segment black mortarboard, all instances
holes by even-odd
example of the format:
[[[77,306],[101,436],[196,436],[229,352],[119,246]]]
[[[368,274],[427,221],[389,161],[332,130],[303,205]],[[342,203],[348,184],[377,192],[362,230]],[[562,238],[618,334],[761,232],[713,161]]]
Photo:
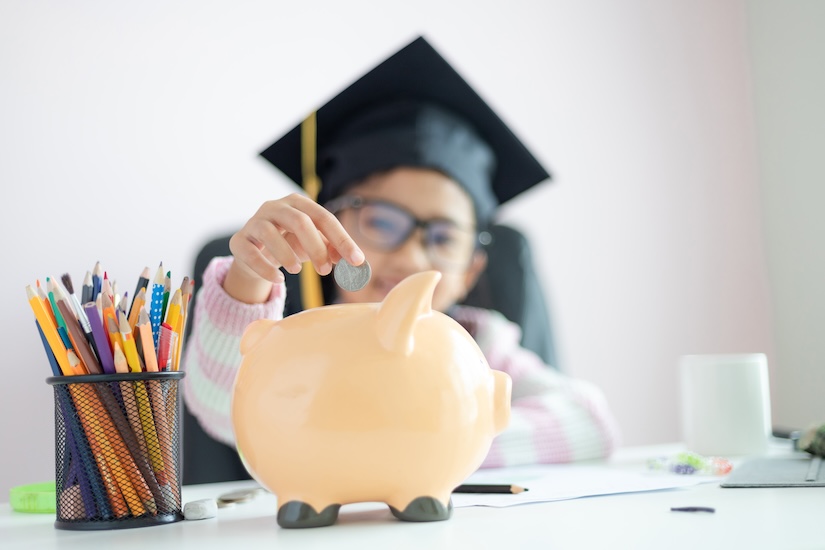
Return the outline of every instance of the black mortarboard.
[[[322,183],[318,201],[323,203],[339,194],[347,187],[374,172],[400,166],[430,167],[442,171],[462,185],[473,199],[480,222],[488,220],[497,206],[549,177],[548,173],[492,109],[423,37],[419,37],[366,74],[317,110],[314,141],[317,149],[316,172]],[[298,125],[260,154],[299,185],[309,175],[302,173],[302,125]],[[308,158],[305,150],[303,160],[316,158],[314,150]]]

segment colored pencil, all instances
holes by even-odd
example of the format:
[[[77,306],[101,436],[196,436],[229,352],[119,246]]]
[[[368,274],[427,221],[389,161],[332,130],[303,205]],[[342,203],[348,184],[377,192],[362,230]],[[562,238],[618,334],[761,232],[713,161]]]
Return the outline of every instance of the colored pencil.
[[[105,436],[103,443],[105,457],[115,475],[119,487],[128,505],[132,515],[138,516],[143,515],[148,507],[150,511],[156,509],[153,497],[145,480],[138,468],[134,458],[129,451],[107,411],[100,401],[99,394],[95,392],[93,386],[78,383],[81,392],[85,392],[86,398],[96,409],[90,420],[97,429],[98,433],[102,432]]]
[[[65,273],[60,277],[67,291],[70,303],[88,343],[96,357],[99,356],[93,337],[87,315],[76,295],[74,292],[74,288],[72,280],[69,274]],[[86,288],[86,285],[84,281],[83,295],[85,295],[91,290]],[[87,271],[87,276],[91,282],[91,274]]]
[[[67,326],[73,349],[76,351],[82,362],[85,371],[84,374],[99,374],[102,372],[98,361],[88,344],[85,334],[82,330],[77,320],[73,316],[65,299],[59,299],[57,302],[59,309],[67,321]]]
[[[152,288],[150,310],[150,318],[152,329],[155,348],[158,349],[158,340],[160,333],[160,327],[162,320],[162,305],[164,277],[162,263],[159,266],[154,279]]]
[[[160,333],[160,337],[158,342],[157,357],[158,366],[159,370],[163,372],[171,370],[172,360],[172,347],[174,343],[175,334],[171,326],[166,323],[162,323]]]
[[[142,435],[142,428],[138,420],[138,428],[137,432],[131,426],[115,396],[107,387],[98,384],[95,386],[102,402],[106,408],[126,445],[150,491],[152,496],[151,501],[143,494],[144,503],[153,513],[157,510],[156,503],[163,499],[163,494],[151,469],[145,447],[145,441],[141,446],[137,437],[138,432]]]
[[[62,374],[60,367],[44,333],[41,327],[39,322],[35,320],[36,327],[44,347],[52,372],[54,376],[61,376]]]
[[[92,293],[90,301],[96,301],[96,300],[102,289],[102,280],[104,272],[101,265],[99,261],[97,261],[92,271]]]
[[[31,286],[27,284],[26,291],[29,303],[53,353],[63,375],[69,375],[75,373],[69,363],[66,347],[57,331],[57,327],[49,316],[41,298],[37,294]]]
[[[121,315],[119,322],[119,329],[123,346],[123,350],[130,372],[141,372],[140,361],[138,354],[134,337],[125,315]]]
[[[127,411],[137,412],[150,462],[160,485],[165,484],[164,465],[156,428],[154,421],[151,407],[145,386],[142,381],[135,381],[131,382],[121,381],[120,385]],[[122,349],[118,346],[115,351],[115,365],[118,372],[129,371],[128,360]],[[131,397],[133,391],[135,403],[126,404],[127,396]],[[136,429],[133,423],[133,428]]]
[[[161,319],[166,319],[167,312],[167,308],[171,290],[171,272],[167,271],[163,281],[163,294],[161,310]]]
[[[142,289],[145,302],[145,293],[149,283],[149,278],[151,274],[149,267],[147,265],[140,274],[133,296],[133,300],[128,313],[132,329],[134,329],[134,323],[131,323],[132,315],[132,311],[135,306],[135,300],[140,294]]]
[[[69,390],[75,400],[75,407],[88,440],[94,457],[102,477],[104,486],[115,517],[124,517],[129,514],[129,510],[118,483],[118,476],[107,460],[107,451],[113,458],[112,462],[116,461],[105,434],[101,428],[94,413],[95,407],[89,400],[85,384],[68,384]],[[70,350],[68,355],[73,367],[80,361],[76,354]]]
[[[461,484],[453,490],[453,493],[479,493],[502,494],[516,494],[527,491],[528,489],[517,485],[501,484]]]
[[[145,309],[141,309],[137,325],[138,331],[143,352],[144,360],[147,372],[158,372],[158,366],[157,357],[154,346],[150,322],[148,314]]]
[[[137,292],[136,296],[133,299],[128,317],[128,321],[130,328],[134,331],[140,315],[140,312],[143,311],[146,300],[146,288],[140,288]]]
[[[178,322],[180,318],[180,314],[182,302],[182,294],[179,288],[174,293],[168,307],[164,321],[174,329],[178,328]]]
[[[56,286],[53,280],[49,277],[46,278],[46,287],[49,303],[52,309],[56,323],[56,327],[60,336],[63,341],[66,348],[71,349],[72,348],[64,318],[57,307],[56,302]]]
[[[92,297],[93,294],[92,277],[91,271],[87,271],[83,281],[81,295],[81,303],[84,304],[91,301],[94,301]]]
[[[109,374],[115,374],[115,369],[113,359],[112,345],[108,336],[108,332],[104,326],[96,305],[94,302],[89,302],[83,306],[88,318],[95,345],[98,351],[98,358],[104,373]]]
[[[66,290],[72,310],[76,318],[80,321],[82,326],[85,314],[82,309],[80,302],[75,293],[72,279],[68,273],[64,273],[61,277],[61,280]]]
[[[182,297],[181,313],[180,318],[179,327],[175,327],[178,337],[177,343],[176,358],[173,368],[174,372],[179,370],[179,365],[182,355],[182,344],[187,326],[188,312],[190,303],[194,290],[194,280],[187,277],[182,284],[182,288],[185,287]]]

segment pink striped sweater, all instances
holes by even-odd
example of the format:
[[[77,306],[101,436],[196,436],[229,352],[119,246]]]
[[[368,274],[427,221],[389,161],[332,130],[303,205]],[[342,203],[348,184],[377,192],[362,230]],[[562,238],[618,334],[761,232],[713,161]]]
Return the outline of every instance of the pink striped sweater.
[[[494,467],[540,463],[557,463],[606,457],[618,443],[618,427],[600,390],[590,383],[570,378],[547,366],[532,352],[521,347],[519,328],[495,311],[460,306],[454,316],[474,337],[486,357],[491,368],[506,372],[512,379],[512,413],[509,429],[495,438],[483,467]],[[183,381],[185,404],[209,435],[220,441],[234,447],[234,437],[230,419],[230,403],[233,382],[241,361],[239,344],[243,331],[250,322],[262,318],[281,319],[286,289],[282,284],[275,284],[268,301],[261,304],[247,304],[234,300],[224,291],[222,284],[233,258],[228,257],[214,259],[204,273],[196,304],[194,322],[183,360],[186,376]]]

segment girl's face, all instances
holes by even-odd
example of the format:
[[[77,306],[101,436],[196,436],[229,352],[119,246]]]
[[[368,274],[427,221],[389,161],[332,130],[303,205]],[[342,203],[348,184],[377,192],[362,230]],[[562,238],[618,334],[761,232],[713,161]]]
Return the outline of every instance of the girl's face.
[[[371,177],[348,190],[339,202],[346,205],[337,214],[343,225],[364,252],[372,270],[371,279],[361,291],[350,292],[339,289],[339,297],[344,303],[365,302],[380,302],[393,287],[409,275],[428,270],[438,270],[443,274],[433,296],[433,308],[442,312],[464,298],[485,266],[486,258],[483,252],[475,250],[476,230],[474,210],[471,197],[455,182],[438,171],[418,168],[398,168]]]

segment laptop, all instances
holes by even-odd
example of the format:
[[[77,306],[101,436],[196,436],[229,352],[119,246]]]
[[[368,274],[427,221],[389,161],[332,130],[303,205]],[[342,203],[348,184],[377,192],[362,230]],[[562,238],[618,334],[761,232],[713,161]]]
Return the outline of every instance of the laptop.
[[[798,452],[792,457],[770,457],[752,458],[735,467],[727,477],[719,485],[724,488],[790,487],[825,487],[825,468],[822,457],[810,455],[806,453]]]

